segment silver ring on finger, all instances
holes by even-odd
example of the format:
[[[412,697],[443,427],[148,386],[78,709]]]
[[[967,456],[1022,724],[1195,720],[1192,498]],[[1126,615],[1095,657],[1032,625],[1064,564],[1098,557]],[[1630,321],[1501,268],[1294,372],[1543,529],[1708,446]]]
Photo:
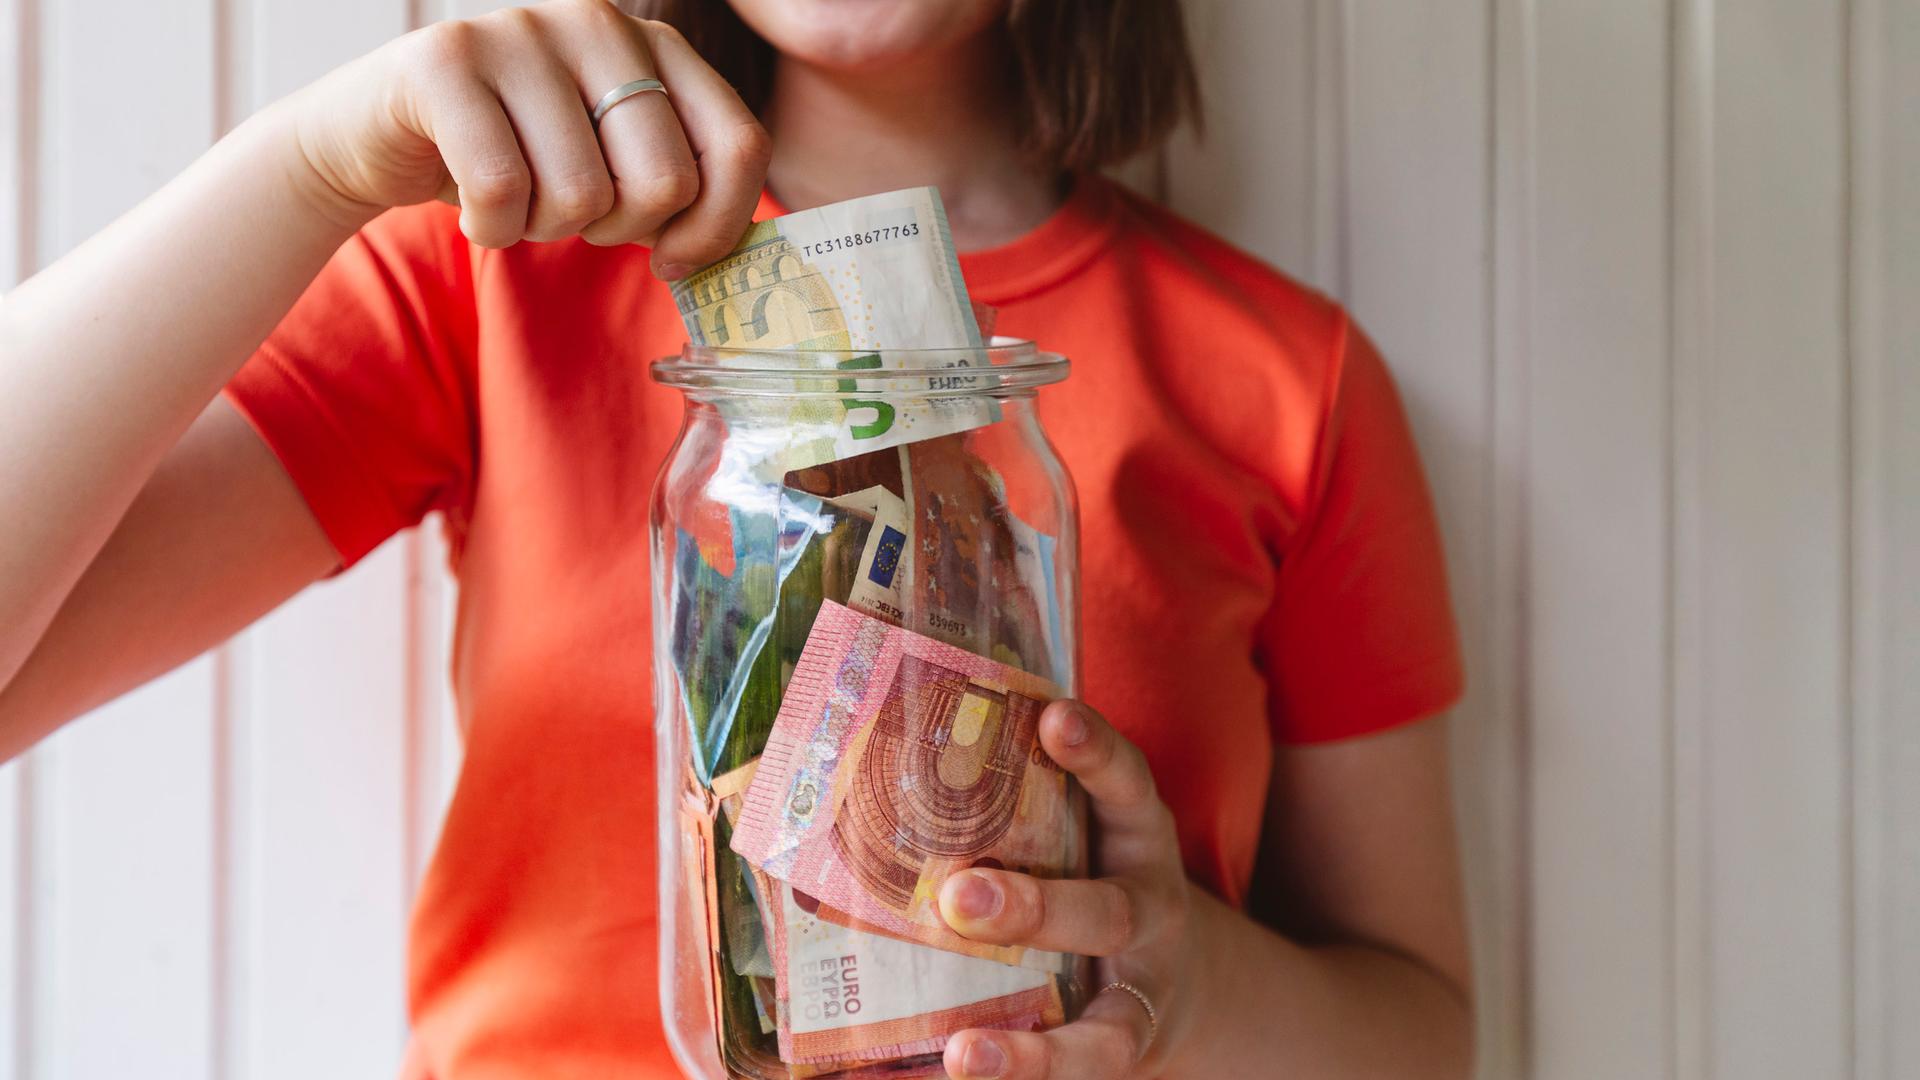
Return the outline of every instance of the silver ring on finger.
[[[1102,993],[1111,990],[1121,991],[1133,997],[1145,1012],[1149,1022],[1149,1031],[1139,1050],[1140,1057],[1144,1057],[1156,1038],[1159,1024],[1156,1009],[1145,993],[1134,985],[1128,982],[1115,980],[1107,983],[1100,989]]]
[[[602,119],[610,110],[627,100],[645,92],[658,92],[664,96],[669,96],[667,90],[659,80],[654,78],[642,78],[625,83],[612,89],[602,96],[592,110],[591,120],[596,131]]]

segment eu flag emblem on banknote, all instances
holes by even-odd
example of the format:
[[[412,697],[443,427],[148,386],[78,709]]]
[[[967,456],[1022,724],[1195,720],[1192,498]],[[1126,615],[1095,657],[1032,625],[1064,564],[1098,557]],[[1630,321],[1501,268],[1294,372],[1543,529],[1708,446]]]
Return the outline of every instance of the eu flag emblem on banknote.
[[[890,588],[905,544],[905,536],[901,531],[891,526],[885,526],[879,542],[878,549],[869,574],[870,580],[883,588]]]

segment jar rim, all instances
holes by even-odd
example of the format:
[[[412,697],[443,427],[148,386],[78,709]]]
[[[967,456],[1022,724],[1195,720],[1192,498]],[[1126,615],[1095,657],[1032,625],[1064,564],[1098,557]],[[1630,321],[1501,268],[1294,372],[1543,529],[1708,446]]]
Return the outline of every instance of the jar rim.
[[[679,354],[654,360],[650,366],[653,378],[661,384],[683,388],[765,392],[790,387],[797,378],[827,374],[857,380],[862,391],[925,391],[930,383],[958,382],[957,371],[965,370],[962,394],[997,393],[1057,383],[1067,377],[1070,361],[1058,353],[1041,351],[1033,341],[999,336],[986,346],[921,349],[839,350],[749,349],[686,345]],[[884,357],[885,367],[857,364],[877,356]]]

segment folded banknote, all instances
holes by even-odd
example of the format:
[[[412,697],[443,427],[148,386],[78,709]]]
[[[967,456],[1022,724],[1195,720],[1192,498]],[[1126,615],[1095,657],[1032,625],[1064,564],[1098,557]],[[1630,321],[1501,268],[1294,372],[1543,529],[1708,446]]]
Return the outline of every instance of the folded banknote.
[[[752,226],[731,254],[670,285],[692,343],[724,350],[725,362],[744,367],[781,365],[780,353],[818,351],[848,354],[837,362],[848,377],[795,383],[801,389],[845,390],[844,396],[796,398],[784,403],[779,425],[757,415],[754,427],[783,436],[777,445],[740,443],[733,449],[742,459],[723,463],[723,472],[747,469],[760,476],[981,426],[997,419],[997,407],[986,398],[947,395],[906,401],[859,393],[855,379],[861,370],[925,366],[927,359],[908,350],[945,350],[934,363],[947,369],[984,364],[979,320],[960,273],[955,249],[937,189],[927,187],[882,193],[784,215]],[[953,391],[966,377],[943,375],[928,379],[921,392]]]
[[[1067,777],[1036,744],[1039,712],[1060,691],[1042,679],[828,601],[823,603],[794,671],[732,833],[731,849],[757,870],[882,933],[970,955],[1057,972],[1070,969],[1066,956],[971,941],[948,930],[937,909],[938,890],[952,873],[981,864],[1047,877],[1083,876],[1085,824]]]

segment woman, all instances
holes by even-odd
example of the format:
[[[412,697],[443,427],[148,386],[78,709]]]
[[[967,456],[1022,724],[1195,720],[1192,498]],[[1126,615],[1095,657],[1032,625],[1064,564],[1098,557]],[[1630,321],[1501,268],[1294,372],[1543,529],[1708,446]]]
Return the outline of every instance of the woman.
[[[462,589],[453,673],[468,741],[463,773],[413,921],[409,1076],[673,1076],[656,1009],[646,611],[645,494],[677,426],[679,402],[644,377],[644,360],[676,350],[683,333],[663,283],[725,252],[752,216],[916,184],[940,186],[973,295],[1000,308],[999,329],[1072,355],[1077,374],[1041,404],[1083,499],[1086,686],[1111,717],[1065,702],[1045,714],[1042,744],[1093,796],[1098,882],[1049,884],[986,869],[956,876],[939,899],[954,928],[975,938],[1098,954],[1107,982],[1079,1021],[1045,1034],[966,1031],[947,1046],[948,1071],[963,1077],[1457,1076],[1470,1061],[1468,977],[1439,713],[1458,695],[1459,667],[1430,506],[1396,398],[1377,356],[1338,309],[1161,210],[1120,192],[1091,170],[1157,143],[1193,102],[1192,77],[1174,0],[689,0],[655,7],[685,33],[590,0],[561,0],[408,34],[256,115],[145,204],[10,294],[0,309],[0,521],[0,757],[13,757],[63,722],[207,648],[433,509],[444,511]],[[669,90],[622,99],[595,129],[588,111],[610,89],[652,76]]]

